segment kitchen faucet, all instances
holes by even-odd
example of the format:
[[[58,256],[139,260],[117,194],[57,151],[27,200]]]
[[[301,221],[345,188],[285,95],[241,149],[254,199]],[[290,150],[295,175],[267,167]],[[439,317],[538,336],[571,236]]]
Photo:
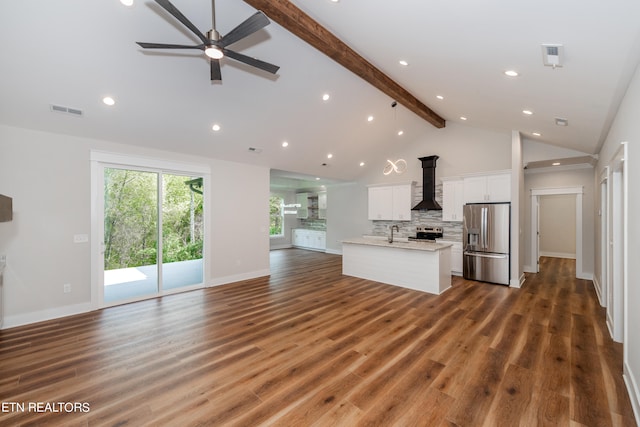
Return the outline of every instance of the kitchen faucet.
[[[399,226],[397,225],[393,225],[391,226],[390,227],[390,237],[389,235],[388,241],[389,243],[393,243],[393,233],[394,227],[396,231],[399,232]]]

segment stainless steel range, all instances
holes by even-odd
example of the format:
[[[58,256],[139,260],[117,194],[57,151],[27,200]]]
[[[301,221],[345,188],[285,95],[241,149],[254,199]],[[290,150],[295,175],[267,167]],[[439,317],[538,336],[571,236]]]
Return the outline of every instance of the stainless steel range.
[[[410,240],[425,241],[434,241],[438,238],[443,238],[443,231],[442,227],[428,226],[423,227],[416,227],[416,236],[407,238]]]

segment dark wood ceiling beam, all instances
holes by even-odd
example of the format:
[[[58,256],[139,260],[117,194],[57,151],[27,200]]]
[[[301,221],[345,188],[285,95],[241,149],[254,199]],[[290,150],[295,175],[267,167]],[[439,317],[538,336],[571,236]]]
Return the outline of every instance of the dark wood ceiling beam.
[[[257,9],[262,11],[271,19],[295,35],[334,60],[422,118],[438,128],[445,128],[445,120],[401,86],[377,68],[297,7],[287,0],[243,0],[248,4]]]

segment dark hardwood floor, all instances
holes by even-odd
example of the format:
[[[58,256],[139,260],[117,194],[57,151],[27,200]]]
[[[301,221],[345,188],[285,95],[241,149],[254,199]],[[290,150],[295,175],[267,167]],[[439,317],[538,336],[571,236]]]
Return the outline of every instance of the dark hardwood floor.
[[[0,425],[225,426],[513,426],[636,426],[622,377],[622,346],[611,341],[591,282],[575,279],[575,262],[544,257],[539,274],[528,276],[522,290],[453,278],[453,288],[438,296],[341,275],[341,256],[292,249],[271,252],[272,276],[120,306],[39,324],[0,331]]]

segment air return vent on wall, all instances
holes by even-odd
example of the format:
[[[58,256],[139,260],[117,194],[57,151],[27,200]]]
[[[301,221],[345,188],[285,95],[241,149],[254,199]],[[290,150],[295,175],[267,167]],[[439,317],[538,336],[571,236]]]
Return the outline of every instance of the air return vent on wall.
[[[83,111],[79,109],[52,104],[50,106],[51,111],[60,113],[67,114],[77,117],[82,117],[83,115]]]

